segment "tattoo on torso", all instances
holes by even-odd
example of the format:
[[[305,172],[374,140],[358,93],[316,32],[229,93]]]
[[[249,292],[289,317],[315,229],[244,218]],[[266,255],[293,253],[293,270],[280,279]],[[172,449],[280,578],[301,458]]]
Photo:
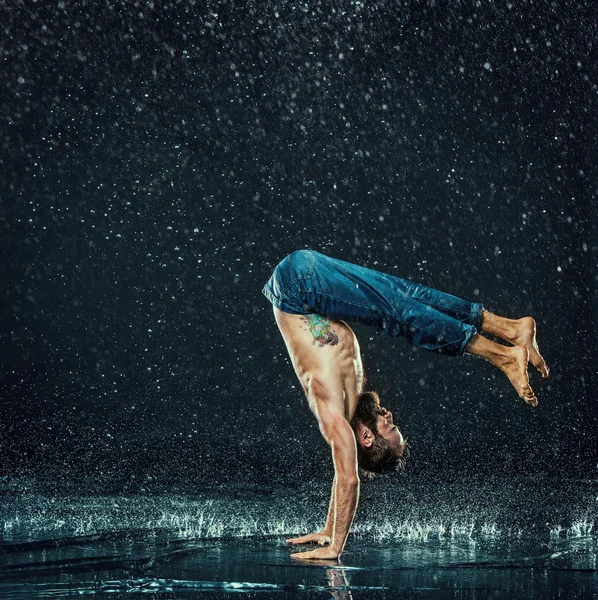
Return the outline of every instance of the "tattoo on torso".
[[[320,346],[329,345],[333,346],[338,344],[338,337],[331,328],[330,320],[321,315],[315,314],[309,314],[302,317],[302,319],[307,325],[314,339],[313,344],[315,345],[317,341]]]

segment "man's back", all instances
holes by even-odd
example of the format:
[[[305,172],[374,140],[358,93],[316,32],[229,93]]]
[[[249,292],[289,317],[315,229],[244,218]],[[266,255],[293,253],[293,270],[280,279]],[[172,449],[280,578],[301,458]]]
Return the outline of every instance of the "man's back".
[[[275,318],[286,345],[298,378],[310,402],[310,407],[314,412],[310,390],[319,389],[336,405],[342,408],[342,412],[350,422],[357,405],[358,397],[363,387],[363,372],[359,345],[353,330],[343,321],[332,321],[319,314],[296,315],[285,313],[274,307]]]

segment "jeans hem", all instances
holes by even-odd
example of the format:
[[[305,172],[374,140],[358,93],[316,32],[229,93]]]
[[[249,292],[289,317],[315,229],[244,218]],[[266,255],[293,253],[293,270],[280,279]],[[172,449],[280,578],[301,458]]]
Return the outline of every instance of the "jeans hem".
[[[470,341],[478,332],[477,328],[472,325],[468,327],[465,333],[465,338],[461,345],[457,354],[457,356],[463,356],[466,347]]]
[[[482,331],[482,325],[483,313],[484,307],[482,303],[471,303],[471,313],[470,320],[472,325],[478,330]]]

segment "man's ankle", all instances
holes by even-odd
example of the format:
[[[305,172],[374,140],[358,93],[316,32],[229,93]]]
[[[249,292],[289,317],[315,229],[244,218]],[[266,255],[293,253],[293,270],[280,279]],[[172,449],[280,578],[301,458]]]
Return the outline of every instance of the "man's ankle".
[[[517,332],[516,321],[514,320],[499,316],[484,310],[482,313],[482,331],[511,343],[516,337]]]

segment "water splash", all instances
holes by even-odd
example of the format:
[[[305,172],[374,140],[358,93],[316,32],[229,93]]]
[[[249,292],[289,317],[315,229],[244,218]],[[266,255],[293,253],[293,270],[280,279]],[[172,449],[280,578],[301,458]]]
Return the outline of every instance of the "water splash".
[[[550,537],[551,541],[560,539],[579,538],[583,538],[590,537],[594,528],[594,523],[588,519],[585,518],[575,522],[568,527],[564,527],[558,524],[550,529]]]

